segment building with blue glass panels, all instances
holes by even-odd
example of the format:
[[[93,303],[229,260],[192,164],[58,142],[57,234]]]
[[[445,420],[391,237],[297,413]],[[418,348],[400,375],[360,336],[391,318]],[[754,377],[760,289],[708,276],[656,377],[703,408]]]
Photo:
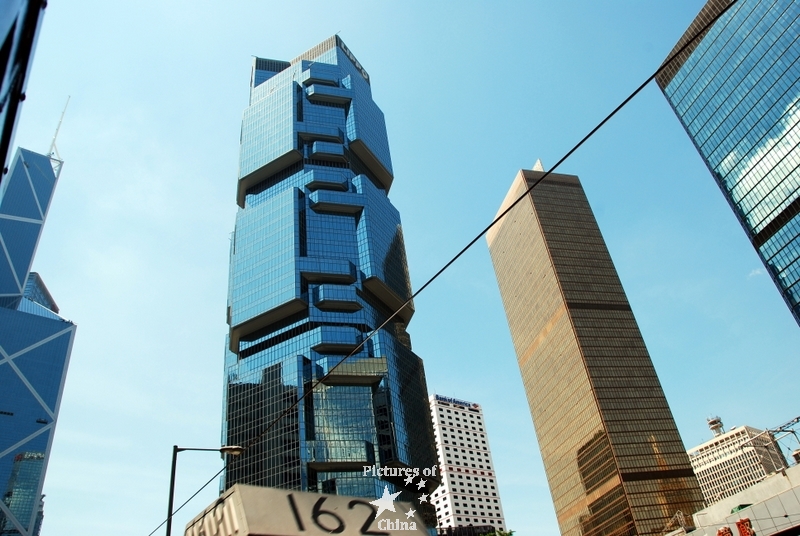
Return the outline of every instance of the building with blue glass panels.
[[[34,536],[38,534],[42,519],[42,489],[76,327],[73,323],[59,316],[59,310],[39,274],[29,272],[56,184],[62,162],[19,148],[8,173],[0,186],[0,494],[0,535]]]
[[[44,12],[47,4],[46,0],[3,0],[0,5],[0,167],[6,166],[18,119],[21,104],[24,100],[27,81],[32,59]],[[0,176],[0,184],[5,177]]]
[[[782,294],[796,320],[800,323],[800,60],[800,3],[792,0],[738,0],[698,39],[667,65],[657,78],[658,84],[698,150]],[[731,0],[709,0],[669,56],[675,54],[699,31],[731,4]]]
[[[369,75],[337,35],[289,62],[254,58],[249,105],[243,115],[237,201],[239,208],[231,245],[227,319],[229,330],[225,364],[224,444],[253,445],[227,468],[223,488],[239,483],[369,497],[381,496],[385,486],[405,493],[402,478],[365,476],[364,467],[435,467],[437,460],[422,360],[413,353],[406,327],[414,312],[412,304],[402,307],[411,294],[400,216],[387,197],[393,177],[384,115],[372,99]],[[401,312],[349,359],[342,361],[398,308]],[[297,401],[325,376],[309,396]],[[286,409],[289,414],[270,427]],[[428,488],[435,487],[437,478],[430,478]]]

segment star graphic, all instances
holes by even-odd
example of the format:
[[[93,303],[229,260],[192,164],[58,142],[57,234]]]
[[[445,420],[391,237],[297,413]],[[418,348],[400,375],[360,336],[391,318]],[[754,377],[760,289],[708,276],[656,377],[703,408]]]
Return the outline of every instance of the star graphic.
[[[413,475],[409,475],[405,480],[405,484],[408,485],[410,485],[413,481]]]
[[[391,494],[388,491],[388,486],[385,486],[383,494],[381,498],[369,502],[378,507],[378,512],[375,517],[382,515],[381,514],[385,510],[389,510],[396,513],[395,507],[393,503],[394,498],[401,493],[398,492]]]
[[[428,495],[426,494],[421,494],[419,498],[419,500],[420,504],[424,502],[429,502],[428,499]],[[394,511],[393,509],[392,511]],[[379,513],[378,515],[380,515]]]
[[[426,482],[426,480],[421,479],[420,482],[417,483],[418,490],[423,488],[425,486]]]
[[[406,513],[406,517],[409,518],[413,517],[416,511],[412,509],[407,512]]]

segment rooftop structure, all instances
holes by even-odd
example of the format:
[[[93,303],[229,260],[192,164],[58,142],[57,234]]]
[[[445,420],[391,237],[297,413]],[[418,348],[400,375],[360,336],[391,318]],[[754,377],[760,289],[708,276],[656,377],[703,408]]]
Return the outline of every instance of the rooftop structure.
[[[711,505],[750,487],[763,480],[769,475],[787,468],[787,463],[773,435],[768,431],[761,430],[748,426],[735,427],[725,433],[721,426],[721,420],[715,418],[711,424],[715,433],[714,438],[687,451],[692,466],[701,488],[706,504]]]

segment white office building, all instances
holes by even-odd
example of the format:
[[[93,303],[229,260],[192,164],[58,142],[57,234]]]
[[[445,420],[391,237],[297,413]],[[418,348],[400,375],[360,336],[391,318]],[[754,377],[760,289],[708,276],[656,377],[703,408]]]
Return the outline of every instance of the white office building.
[[[489,526],[507,531],[496,477],[481,407],[477,404],[439,395],[431,395],[429,399],[443,484],[430,497],[435,507],[440,528],[474,526]]]
[[[739,426],[725,432],[718,417],[709,419],[709,424],[715,434],[715,438],[687,451],[707,505],[711,505],[750,487],[763,480],[769,475],[786,468],[787,464],[772,434],[749,426]]]

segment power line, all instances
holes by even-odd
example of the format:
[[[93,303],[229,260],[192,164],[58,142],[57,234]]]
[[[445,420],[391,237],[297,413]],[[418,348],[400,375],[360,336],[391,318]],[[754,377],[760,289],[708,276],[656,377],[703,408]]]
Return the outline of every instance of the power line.
[[[732,0],[730,4],[723,9],[681,47],[675,52],[651,75],[562,157],[557,161],[555,165],[530,185],[528,189],[503,211],[439,270],[431,277],[398,308],[379,326],[369,333],[369,335],[325,374],[315,382],[271,423],[264,428],[260,433],[244,445],[243,454],[256,443],[284,417],[292,412],[298,405],[302,401],[330,376],[341,364],[354,355],[361,351],[365,344],[387,325],[424,290],[465,253],[493,227],[497,224],[539,184],[573,154],[601,128],[646,87],[663,70],[732,7],[739,1]],[[173,516],[224,471],[228,468],[229,463],[236,463],[241,456],[229,462],[207,482],[173,512]],[[147,536],[151,536],[167,521],[165,520]]]
[[[226,464],[204,484],[198,489],[185,501],[177,508],[172,511],[171,518],[177,513],[200,493],[204,489],[220,475],[227,469],[228,464],[226,461]],[[166,524],[169,519],[168,517],[158,525],[148,536],[151,536],[163,526]]]

